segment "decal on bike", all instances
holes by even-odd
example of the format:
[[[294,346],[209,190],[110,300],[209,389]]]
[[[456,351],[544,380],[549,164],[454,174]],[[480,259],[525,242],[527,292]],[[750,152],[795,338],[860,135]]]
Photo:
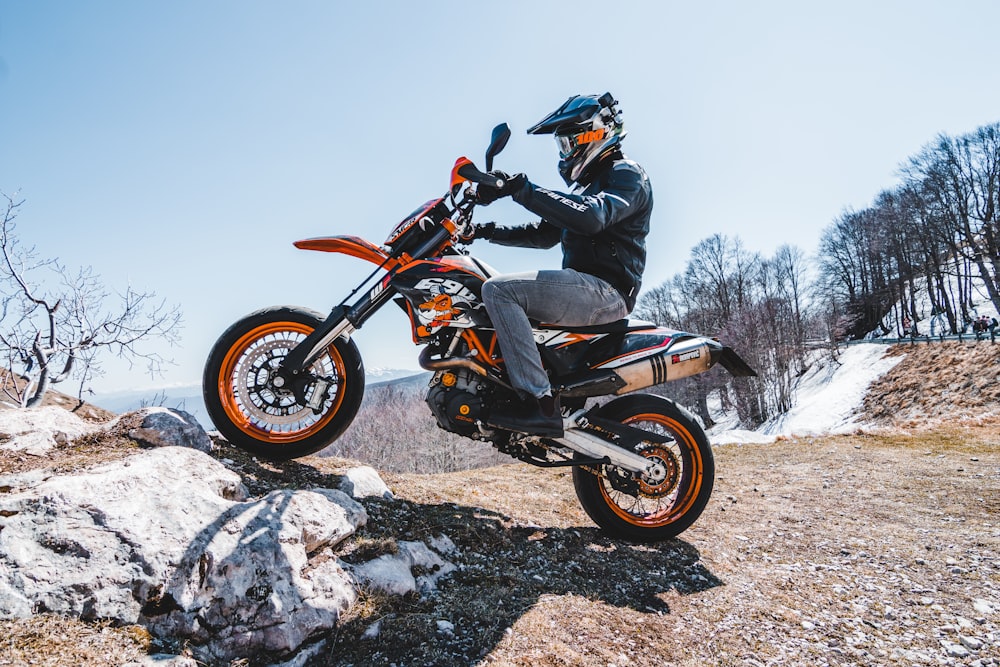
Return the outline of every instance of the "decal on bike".
[[[427,336],[446,326],[465,328],[475,326],[470,313],[474,310],[485,307],[478,300],[474,292],[459,282],[445,278],[424,278],[415,285],[415,289],[429,292],[430,298],[419,304],[415,313],[419,322],[417,329],[418,335]]]
[[[559,330],[533,330],[533,336],[536,343],[552,347],[565,347],[577,343],[585,341],[594,341],[604,337],[608,334],[582,334]]]
[[[455,300],[463,302],[473,302],[477,301],[477,297],[475,293],[461,283],[447,278],[424,278],[415,285],[416,289],[451,295]]]
[[[435,199],[427,202],[408,216],[396,226],[387,239],[386,244],[391,246],[397,242],[419,222],[419,227],[422,231],[426,230],[424,221],[431,219],[426,215],[442,201],[439,199]]]
[[[616,368],[645,358],[658,353],[664,348],[670,345],[672,338],[666,337],[657,343],[657,344],[616,357],[595,366],[593,368]]]
[[[380,294],[385,291],[385,290],[389,282],[383,280],[376,284],[370,292],[368,297],[372,300],[375,300],[378,296]]]
[[[659,354],[650,358],[650,362],[652,369],[654,384],[660,384],[666,382],[668,378],[666,363],[664,356]]]
[[[697,359],[700,358],[700,350],[695,350],[679,354],[675,354],[671,356],[671,363],[676,364],[693,359]]]

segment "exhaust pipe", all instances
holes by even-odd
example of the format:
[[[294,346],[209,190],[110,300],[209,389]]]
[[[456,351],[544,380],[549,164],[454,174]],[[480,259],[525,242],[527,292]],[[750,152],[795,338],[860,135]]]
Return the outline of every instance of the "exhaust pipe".
[[[724,348],[719,342],[703,337],[696,337],[673,344],[665,351],[632,361],[624,360],[615,360],[620,364],[613,367],[614,373],[620,378],[621,386],[616,388],[615,394],[618,395],[702,373],[710,369],[717,360]],[[602,369],[612,367],[602,365]]]
[[[419,354],[418,362],[424,370],[435,371],[461,369],[465,369],[482,376],[489,377],[489,373],[484,366],[470,359],[456,358],[432,359],[432,355],[431,348],[427,347]]]

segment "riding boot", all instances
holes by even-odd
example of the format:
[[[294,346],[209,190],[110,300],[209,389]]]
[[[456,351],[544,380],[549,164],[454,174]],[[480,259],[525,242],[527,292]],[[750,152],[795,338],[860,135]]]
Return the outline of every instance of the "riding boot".
[[[547,395],[538,399],[531,397],[524,400],[500,405],[492,409],[490,416],[487,422],[490,426],[507,430],[545,437],[558,438],[564,435],[561,411],[558,397]]]

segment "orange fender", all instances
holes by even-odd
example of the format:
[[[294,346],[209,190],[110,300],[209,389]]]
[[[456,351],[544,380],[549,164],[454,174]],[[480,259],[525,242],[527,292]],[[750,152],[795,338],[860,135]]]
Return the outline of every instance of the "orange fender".
[[[363,259],[377,265],[383,265],[388,270],[398,265],[398,260],[389,258],[388,254],[378,246],[362,238],[354,236],[334,236],[308,239],[294,242],[294,246],[300,249],[327,252],[339,253]]]

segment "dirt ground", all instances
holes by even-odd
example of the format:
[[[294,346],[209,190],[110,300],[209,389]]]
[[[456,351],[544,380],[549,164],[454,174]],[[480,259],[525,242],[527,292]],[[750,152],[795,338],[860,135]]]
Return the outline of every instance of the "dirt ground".
[[[656,546],[635,546],[609,540],[591,526],[576,506],[569,475],[514,466],[478,472],[472,479],[394,479],[393,486],[421,515],[436,502],[454,503],[453,513],[475,516],[443,531],[461,546],[463,571],[441,590],[440,600],[420,611],[386,610],[382,638],[368,642],[340,641],[348,664],[380,664],[373,651],[399,664],[589,665],[798,665],[987,664],[1000,658],[1000,440],[992,430],[979,427],[896,437],[870,435],[785,441],[770,445],[725,446],[717,449],[717,486],[711,503],[696,525],[679,539]],[[395,625],[407,626],[424,613],[429,627],[439,618],[455,624],[457,639],[399,653]]]
[[[578,508],[569,473],[515,464],[449,475],[384,475],[398,500],[368,502],[369,526],[347,546],[346,559],[392,547],[394,541],[446,535],[459,547],[452,560],[460,569],[442,581],[436,594],[422,599],[366,595],[307,665],[677,665],[683,667],[706,665],[1000,665],[1000,442],[993,389],[984,381],[979,406],[963,406],[959,417],[913,406],[920,403],[939,406],[958,379],[931,380],[929,368],[984,364],[987,347],[932,359],[910,356],[872,389],[901,402],[881,419],[892,427],[839,436],[785,439],[775,443],[715,447],[717,480],[713,497],[699,521],[678,539],[655,545],[634,545],[607,538]],[[119,628],[52,617],[0,622],[0,665],[122,664],[159,651],[184,649],[155,642],[141,626]],[[279,487],[322,485],[346,463],[316,456],[280,465],[260,464],[223,445],[217,456],[230,459],[255,493]],[[79,460],[126,455],[128,447],[119,443],[108,451],[89,441],[55,454]],[[996,384],[997,355],[992,357],[992,381]]]

